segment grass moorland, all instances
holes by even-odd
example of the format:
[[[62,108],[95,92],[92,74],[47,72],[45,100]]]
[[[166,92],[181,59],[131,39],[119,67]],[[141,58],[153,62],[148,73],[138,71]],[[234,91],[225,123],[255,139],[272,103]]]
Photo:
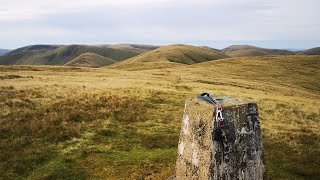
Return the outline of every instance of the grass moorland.
[[[104,57],[94,53],[87,52],[80,55],[76,58],[72,60],[65,64],[63,65],[66,66],[84,67],[99,67],[108,65],[118,62],[109,58]]]
[[[276,55],[293,55],[297,53],[291,51],[278,49],[270,49],[264,48],[248,45],[232,45],[222,50],[225,54],[231,57],[238,57],[257,56]]]
[[[111,48],[107,47],[91,46],[87,45],[68,45],[53,49],[42,49],[36,48],[36,50],[28,50],[28,48],[37,47],[38,45],[33,46],[29,46],[17,49],[11,52],[7,55],[0,56],[0,64],[5,65],[63,65],[68,62],[76,58],[82,54],[89,52],[97,54],[104,57],[112,59],[116,61],[121,61],[135,56],[139,54],[139,53],[133,51],[116,49]]]
[[[63,47],[62,45],[44,45],[38,44],[40,45],[32,45],[21,47],[17,49],[15,49],[9,52],[8,54],[13,54],[17,53],[30,52],[40,51],[49,50],[54,50],[58,48]]]
[[[0,179],[83,179],[87,178],[126,179],[165,179],[174,173],[178,139],[185,99],[206,91],[223,96],[240,97],[256,101],[259,107],[268,177],[272,179],[317,179],[320,175],[320,80],[320,56],[267,56],[265,57],[231,58],[190,65],[175,66],[171,68],[156,68],[147,70],[127,71],[119,69],[102,68],[96,69],[88,68],[34,66],[0,66]]]
[[[156,49],[160,47],[160,46],[151,45],[137,44],[114,44],[112,45],[101,45],[103,46],[112,48],[117,49],[129,51],[136,52],[140,54],[141,53],[142,53]]]
[[[154,50],[144,53],[113,65],[115,67],[118,69],[129,70],[142,70],[158,68],[164,68],[176,66],[181,66],[181,64],[193,64],[219,59],[227,58],[230,57],[220,52],[213,49],[206,48],[187,45],[183,45],[177,44],[179,45],[173,45],[163,46]]]

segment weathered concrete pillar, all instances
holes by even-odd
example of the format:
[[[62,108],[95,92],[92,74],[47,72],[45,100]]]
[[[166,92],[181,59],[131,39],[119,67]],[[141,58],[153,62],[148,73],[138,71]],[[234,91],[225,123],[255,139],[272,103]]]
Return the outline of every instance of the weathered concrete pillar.
[[[203,180],[210,179],[244,179],[246,180],[251,179],[255,180],[266,179],[260,124],[258,114],[258,106],[254,103],[249,103],[241,101],[230,100],[222,103],[225,128],[228,134],[227,139],[231,148],[227,154],[222,147],[222,144],[213,139],[213,134],[215,127],[214,121],[215,107],[208,103],[198,99],[186,100],[178,148],[178,155],[176,165],[175,179],[199,179]]]

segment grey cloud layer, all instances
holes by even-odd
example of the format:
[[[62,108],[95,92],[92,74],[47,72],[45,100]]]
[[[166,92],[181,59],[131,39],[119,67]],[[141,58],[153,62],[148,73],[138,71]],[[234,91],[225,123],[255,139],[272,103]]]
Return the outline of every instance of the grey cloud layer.
[[[66,5],[63,1],[54,3],[50,0],[46,1],[30,0],[28,4],[19,4],[19,1],[14,2],[0,0],[1,7],[0,12],[0,20],[2,32],[0,30],[1,47],[13,47],[19,44],[54,43],[104,43],[115,42],[170,43],[188,42],[198,44],[202,42],[234,41],[247,40],[260,42],[267,41],[285,40],[316,41],[320,40],[320,24],[318,20],[320,16],[317,9],[320,5],[319,1],[313,0],[300,1],[296,0],[268,0],[245,0],[231,1],[199,0],[195,1],[189,0],[183,1],[173,0],[139,1],[121,0],[116,3],[112,1],[81,1],[70,0]]]

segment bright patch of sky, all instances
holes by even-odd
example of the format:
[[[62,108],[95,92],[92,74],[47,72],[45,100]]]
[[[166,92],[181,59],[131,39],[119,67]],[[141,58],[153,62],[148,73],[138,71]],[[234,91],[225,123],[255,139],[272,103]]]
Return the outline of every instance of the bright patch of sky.
[[[154,44],[159,45],[181,43],[197,45],[205,45],[217,48],[222,48],[234,44],[249,44],[272,48],[291,48],[302,49],[320,46],[320,0],[314,0],[89,0],[29,0],[25,1],[19,0],[0,0],[0,48],[16,48],[27,45],[36,44],[100,44],[131,43]]]

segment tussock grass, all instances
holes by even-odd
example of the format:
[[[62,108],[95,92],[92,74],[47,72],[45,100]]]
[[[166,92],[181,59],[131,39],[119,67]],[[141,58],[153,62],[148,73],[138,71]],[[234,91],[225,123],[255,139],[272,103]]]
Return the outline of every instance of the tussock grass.
[[[91,69],[87,68],[16,66],[0,67],[1,76],[14,75],[25,77],[32,76],[33,78],[0,79],[0,178],[7,179],[29,178],[34,179],[96,178],[119,179],[165,179],[173,174],[182,115],[186,98],[193,97],[204,91],[212,92],[216,95],[237,97],[255,101],[258,103],[263,135],[263,140],[268,176],[272,179],[315,179],[319,177],[320,151],[320,102],[319,76],[320,60],[319,56],[285,56],[267,57],[233,58],[187,66],[183,65],[169,68],[156,68],[151,70],[127,71],[112,68]]]
[[[120,96],[108,93],[98,94],[88,94],[88,93],[72,95],[72,96],[61,95],[47,99],[45,91],[32,89],[18,90],[12,87],[0,87],[1,111],[0,131],[1,137],[0,144],[1,156],[1,169],[3,178],[12,176],[6,172],[10,172],[17,176],[26,177],[38,168],[45,164],[55,160],[54,158],[59,155],[59,147],[61,144],[81,138],[92,128],[96,128],[97,133],[104,130],[100,127],[103,123],[102,119],[126,125],[145,119],[145,103],[138,99],[125,96]],[[122,144],[123,147],[127,147],[128,141],[126,144]],[[119,143],[113,146],[119,148]],[[116,137],[121,140],[124,136]],[[60,176],[54,177],[59,178]]]

